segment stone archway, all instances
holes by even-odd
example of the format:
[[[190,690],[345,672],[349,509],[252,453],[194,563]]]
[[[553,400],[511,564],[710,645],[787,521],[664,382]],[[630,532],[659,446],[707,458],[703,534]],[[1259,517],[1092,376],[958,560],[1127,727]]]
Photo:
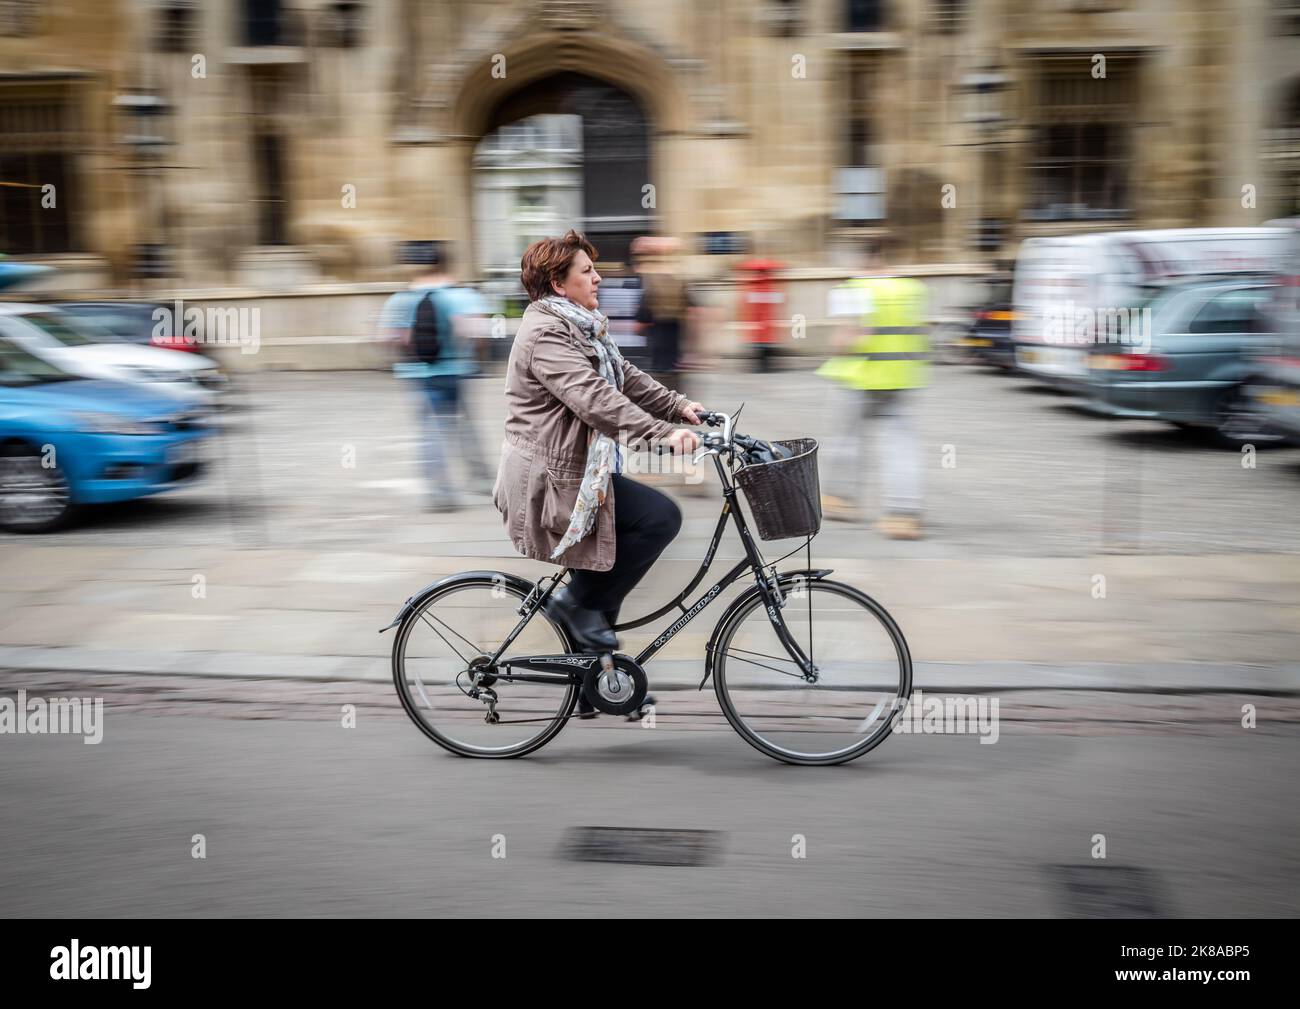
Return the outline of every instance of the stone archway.
[[[476,225],[473,214],[473,155],[478,142],[499,126],[539,112],[570,112],[583,116],[585,144],[595,152],[590,159],[584,154],[584,190],[593,201],[585,210],[583,223],[602,250],[602,259],[625,256],[631,234],[676,223],[662,219],[656,210],[670,196],[664,144],[686,130],[687,102],[669,66],[657,53],[608,33],[547,31],[523,37],[494,53],[485,53],[464,70],[447,113],[445,136],[458,151],[454,183],[445,193],[454,203],[443,218],[458,220],[457,231],[465,237],[469,261],[475,261]]]
[[[494,110],[487,124],[494,131],[540,115],[563,115],[580,122],[576,164],[578,202],[569,217],[555,226],[579,228],[593,241],[606,263],[627,263],[629,245],[634,237],[654,231],[658,223],[652,201],[647,201],[652,175],[652,148],[648,115],[634,96],[586,74],[562,72],[540,80],[512,95]],[[536,162],[547,155],[534,151],[502,154],[498,146],[489,174],[528,172],[526,164],[512,169],[513,161]]]
[[[686,130],[687,103],[669,66],[659,55],[644,47],[611,36],[580,32],[543,32],[503,48],[501,52],[485,54],[464,71],[450,112],[449,133],[456,139],[478,141],[487,131],[497,109],[535,83],[565,72],[590,76],[634,97],[647,112],[657,134],[676,134]]]

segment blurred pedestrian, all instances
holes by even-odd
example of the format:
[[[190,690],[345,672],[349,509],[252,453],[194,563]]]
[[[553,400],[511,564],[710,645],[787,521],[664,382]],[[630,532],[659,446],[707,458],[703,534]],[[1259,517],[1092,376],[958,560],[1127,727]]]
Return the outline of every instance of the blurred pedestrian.
[[[862,477],[866,470],[867,438],[874,432],[883,511],[877,527],[886,537],[915,540],[921,536],[922,486],[919,423],[919,390],[926,384],[928,355],[927,298],[925,286],[915,279],[894,275],[884,262],[882,242],[872,239],[864,250],[860,275],[831,291],[828,315],[840,321],[836,335],[836,355],[819,367],[817,373],[838,383],[836,418],[839,431],[828,447],[825,472],[828,493],[823,496],[823,511],[830,519],[857,519]]]
[[[416,388],[420,412],[423,466],[429,508],[435,511],[455,511],[461,504],[448,461],[448,451],[453,445],[464,463],[470,492],[486,495],[491,493],[492,477],[474,431],[469,400],[467,379],[477,373],[470,337],[470,319],[486,317],[486,304],[475,289],[458,284],[449,271],[444,247],[439,243],[422,243],[411,256],[420,263],[420,273],[410,283],[410,289],[390,296],[381,313],[381,329],[404,350],[404,360],[395,365],[395,373]]]
[[[687,285],[681,274],[679,261],[680,243],[671,238],[640,238],[634,244],[634,262],[641,284],[641,297],[636,319],[639,331],[646,339],[650,372],[661,384],[684,393],[681,364],[689,332],[689,317],[694,304]]]

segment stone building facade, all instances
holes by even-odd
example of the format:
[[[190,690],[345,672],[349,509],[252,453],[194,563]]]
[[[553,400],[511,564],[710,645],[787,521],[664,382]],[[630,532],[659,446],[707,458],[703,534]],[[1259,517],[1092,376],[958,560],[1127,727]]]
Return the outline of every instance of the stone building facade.
[[[0,252],[59,264],[88,289],[122,285],[141,273],[170,278],[175,287],[272,287],[392,281],[395,248],[404,240],[447,239],[474,265],[484,228],[472,190],[479,143],[497,128],[537,113],[581,115],[584,206],[577,224],[605,240],[615,262],[633,234],[651,229],[682,236],[694,252],[738,250],[775,257],[810,275],[834,269],[863,235],[893,233],[907,262],[963,270],[1012,253],[1021,237],[1098,228],[1252,224],[1299,211],[1300,5],[1284,0],[467,0],[0,0]]]

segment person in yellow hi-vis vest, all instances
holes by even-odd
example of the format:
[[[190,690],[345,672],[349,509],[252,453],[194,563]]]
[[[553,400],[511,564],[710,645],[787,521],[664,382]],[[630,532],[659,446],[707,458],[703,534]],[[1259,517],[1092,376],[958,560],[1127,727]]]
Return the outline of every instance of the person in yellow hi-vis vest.
[[[833,519],[854,520],[860,517],[858,505],[866,460],[868,427],[875,429],[883,513],[877,527],[890,538],[915,539],[921,536],[922,484],[918,413],[920,389],[926,384],[929,353],[926,287],[916,279],[891,275],[882,260],[880,244],[872,242],[866,250],[862,275],[832,290],[828,313],[839,322],[836,352],[816,373],[839,384],[837,416],[843,428],[827,447],[826,492],[822,499],[824,515]]]

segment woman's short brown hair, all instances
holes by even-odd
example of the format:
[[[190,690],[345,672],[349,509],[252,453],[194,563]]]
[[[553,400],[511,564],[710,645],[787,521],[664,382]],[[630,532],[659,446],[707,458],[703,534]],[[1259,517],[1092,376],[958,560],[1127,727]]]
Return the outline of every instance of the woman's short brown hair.
[[[583,250],[594,262],[597,258],[597,251],[581,232],[571,229],[563,237],[542,239],[530,245],[525,251],[521,260],[521,279],[531,301],[537,301],[554,293],[551,285],[552,281],[562,281],[567,275],[578,252]]]

